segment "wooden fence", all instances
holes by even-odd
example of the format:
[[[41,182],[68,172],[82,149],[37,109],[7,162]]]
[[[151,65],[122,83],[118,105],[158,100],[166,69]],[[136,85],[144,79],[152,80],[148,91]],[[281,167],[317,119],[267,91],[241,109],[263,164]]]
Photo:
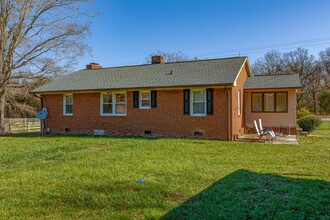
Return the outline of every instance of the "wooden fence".
[[[41,123],[39,119],[35,118],[6,118],[5,121],[5,128],[7,132],[17,133],[28,132],[36,132],[40,131]]]

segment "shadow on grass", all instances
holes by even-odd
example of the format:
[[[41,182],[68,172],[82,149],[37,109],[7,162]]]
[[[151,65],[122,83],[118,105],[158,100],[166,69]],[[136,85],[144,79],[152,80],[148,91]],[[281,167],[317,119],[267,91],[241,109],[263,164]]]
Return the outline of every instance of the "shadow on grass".
[[[330,215],[330,183],[325,181],[288,178],[270,174],[260,174],[251,172],[244,170],[239,170],[221,179],[203,191],[192,197],[182,204],[168,212],[162,219],[242,219],[304,219],[309,218],[316,219],[328,219]]]

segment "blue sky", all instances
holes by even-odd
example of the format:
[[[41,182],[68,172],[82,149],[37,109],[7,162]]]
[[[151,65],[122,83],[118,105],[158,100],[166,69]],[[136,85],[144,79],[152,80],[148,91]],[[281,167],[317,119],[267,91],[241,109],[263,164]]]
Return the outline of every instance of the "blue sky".
[[[283,52],[294,49],[300,46],[309,49],[310,53],[316,55],[321,50],[330,46],[330,0],[324,0],[202,0],[95,0],[95,9],[100,12],[100,16],[92,19],[91,35],[88,39],[88,43],[92,50],[92,55],[86,54],[79,62],[77,69],[83,69],[88,62],[99,62],[103,67],[140,64],[145,63],[145,56],[158,50],[174,52],[181,51],[191,57],[197,56],[201,59],[207,59],[241,55],[247,55],[251,63],[273,48]],[[296,44],[284,44],[280,47],[274,44],[296,42]],[[256,49],[255,47],[265,46],[269,47]],[[243,50],[251,47],[255,49]]]

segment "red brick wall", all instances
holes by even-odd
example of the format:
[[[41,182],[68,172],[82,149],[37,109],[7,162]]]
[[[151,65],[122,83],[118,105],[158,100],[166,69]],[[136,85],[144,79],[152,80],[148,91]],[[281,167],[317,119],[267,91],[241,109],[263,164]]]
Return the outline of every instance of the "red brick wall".
[[[51,128],[51,133],[55,134],[57,133],[62,134],[66,133],[75,134],[92,134],[95,129],[105,130],[107,135],[144,135],[144,131],[152,131],[152,136],[163,137],[194,137],[194,132],[202,132],[203,138],[212,139],[228,139],[227,93],[225,89],[214,89],[214,114],[205,116],[191,116],[183,114],[183,89],[167,90],[157,90],[157,108],[149,109],[143,109],[133,108],[133,91],[127,91],[127,116],[100,116],[100,92],[90,93],[73,93],[73,116],[63,116],[63,94],[49,95],[44,95],[49,113],[49,116],[46,121],[46,128]],[[70,132],[65,132],[65,128],[70,128]]]
[[[244,90],[243,92],[245,82],[247,77],[247,73],[246,66],[244,66],[241,71],[237,78],[236,82],[236,86],[232,88],[231,98],[232,102],[231,109],[232,107],[232,115],[231,113],[232,119],[232,138],[234,141],[235,137],[235,136],[239,136],[244,133],[244,102],[243,104],[244,96]],[[238,115],[238,92],[240,89],[240,98],[241,108],[240,115]]]

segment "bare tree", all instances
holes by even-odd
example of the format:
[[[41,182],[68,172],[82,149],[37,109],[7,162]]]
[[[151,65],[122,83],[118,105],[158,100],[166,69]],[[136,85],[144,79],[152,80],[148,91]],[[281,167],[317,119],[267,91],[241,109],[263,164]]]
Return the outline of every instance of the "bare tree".
[[[316,60],[314,56],[310,55],[309,54],[307,49],[299,48],[297,50],[289,52],[284,54],[283,58],[285,62],[285,66],[284,67],[286,72],[289,72],[299,74],[300,78],[301,85],[301,89],[298,93],[297,99],[298,105],[302,107],[302,106],[307,107],[313,111],[314,113],[318,113],[318,108],[319,96],[323,89],[323,83],[322,83],[324,76],[322,69],[322,66],[319,60]]]
[[[291,51],[283,54],[284,68],[286,73],[292,73],[299,74],[301,81],[302,84],[305,84],[304,80],[305,81],[307,77],[310,73],[310,71],[313,67],[315,61],[315,57],[311,55],[309,55],[308,50],[303,48],[299,48],[294,51]]]
[[[319,53],[320,59],[321,64],[323,68],[324,74],[323,73],[324,88],[328,90],[330,89],[330,48],[327,48],[323,51],[322,51]]]
[[[38,79],[42,80],[46,78],[51,74],[57,73],[58,69],[62,72],[76,62],[78,57],[82,55],[86,51],[87,47],[84,41],[89,29],[89,23],[84,19],[95,14],[86,7],[85,3],[91,3],[87,0],[0,0],[0,132],[4,132],[4,118],[6,98],[12,96],[10,93],[16,88],[21,88],[26,86],[26,82],[32,82],[32,85],[38,84]],[[25,83],[21,82],[25,79]]]
[[[6,101],[5,112],[7,116],[8,117],[12,117],[16,118],[21,117],[34,117],[34,115],[36,111],[39,106],[39,100],[30,93],[28,88],[23,87],[21,88],[12,88],[7,91],[6,97]]]
[[[175,62],[186,61],[191,60],[187,55],[180,51],[176,52],[166,52],[159,50],[157,52],[149,54],[146,58],[146,63],[151,63],[151,57],[155,55],[159,55],[163,56],[164,60],[164,62]],[[194,60],[199,59],[195,57]]]
[[[258,59],[252,66],[252,69],[255,75],[289,74],[299,74],[301,86],[301,89],[298,94],[297,99],[299,107],[307,107],[315,113],[318,111],[318,106],[319,96],[324,87],[324,81],[328,82],[323,70],[322,69],[330,70],[330,49],[328,52],[327,50],[320,53],[320,61],[315,59],[315,57],[309,54],[307,49],[301,48],[296,49],[296,50],[285,53],[281,53],[274,51],[269,52],[265,54],[263,58]]]
[[[255,63],[251,67],[254,74],[257,75],[268,75],[279,74],[283,74],[283,64],[282,55],[280,52],[276,51],[272,51],[266,53],[263,58],[261,58],[257,59]]]
[[[310,96],[312,99],[312,109],[314,113],[318,113],[318,103],[319,97],[322,91],[322,77],[323,79],[322,71],[322,67],[320,63],[321,62],[316,61],[310,66],[312,67],[308,70],[308,74],[307,74],[304,79],[304,83],[301,90],[298,95],[305,96]]]

